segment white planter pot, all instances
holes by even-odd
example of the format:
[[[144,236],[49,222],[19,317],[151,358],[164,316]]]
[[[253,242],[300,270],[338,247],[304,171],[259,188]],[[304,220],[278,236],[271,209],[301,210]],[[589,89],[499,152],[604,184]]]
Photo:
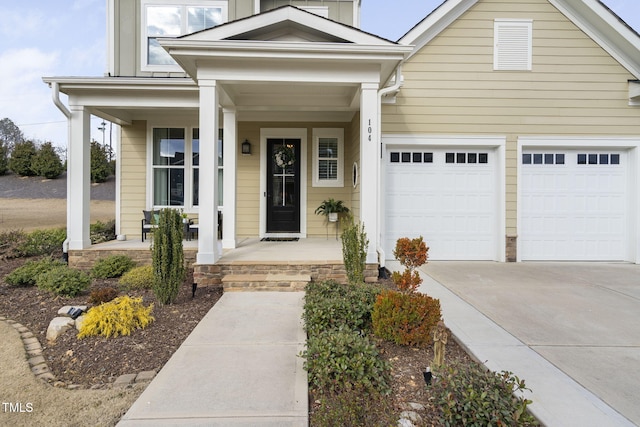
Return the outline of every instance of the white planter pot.
[[[331,212],[330,214],[329,212],[328,218],[329,222],[337,222],[338,218],[338,213],[336,212]]]

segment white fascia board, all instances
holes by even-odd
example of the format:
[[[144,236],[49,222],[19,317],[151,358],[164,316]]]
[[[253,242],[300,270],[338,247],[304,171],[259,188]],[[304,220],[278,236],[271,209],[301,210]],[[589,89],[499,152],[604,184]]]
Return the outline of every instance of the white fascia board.
[[[59,84],[61,90],[64,94],[63,87],[67,90],[76,89],[103,88],[126,90],[155,90],[159,89],[164,90],[198,90],[197,86],[193,80],[185,78],[136,78],[114,77],[43,77],[42,80],[49,85],[55,82]]]
[[[414,49],[410,56],[416,53],[463,14],[479,0],[448,0],[443,3],[417,25],[401,38],[398,43],[404,45],[413,45]]]
[[[228,39],[252,31],[273,25],[292,22],[329,35],[338,38],[354,43],[361,44],[394,45],[395,43],[380,37],[363,32],[358,29],[323,18],[292,6],[277,9],[226,24],[179,38],[183,40],[204,40],[208,41]]]
[[[608,10],[597,0],[548,0],[555,7],[606,51],[624,67],[636,78],[640,80],[640,36],[622,23],[616,15]]]

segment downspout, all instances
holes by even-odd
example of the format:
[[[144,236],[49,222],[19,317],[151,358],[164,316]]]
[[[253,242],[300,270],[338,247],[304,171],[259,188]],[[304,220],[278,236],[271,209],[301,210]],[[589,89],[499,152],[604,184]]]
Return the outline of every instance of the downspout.
[[[60,111],[64,114],[68,121],[68,137],[67,144],[70,145],[70,129],[69,122],[71,118],[71,113],[68,108],[64,105],[60,99],[59,86],[58,82],[51,82],[50,85],[52,89],[52,98],[53,102]],[[68,264],[68,259],[69,239],[67,235],[62,245],[63,255],[63,261]],[[69,193],[69,189],[67,186],[67,194]],[[66,183],[69,185],[69,182]],[[68,157],[67,162],[68,164]],[[68,204],[68,197],[67,202]]]
[[[396,92],[402,87],[402,62],[396,69],[395,83],[391,86],[382,88],[378,92],[378,110],[377,125],[378,141],[380,141],[380,148],[381,152],[380,156],[382,157],[382,127],[382,98],[389,93]],[[382,214],[381,197],[381,177],[380,170],[381,161],[379,161],[377,179],[377,208],[378,212],[377,219],[377,229],[378,233],[377,246],[376,250],[377,250],[380,269],[380,274],[384,275],[385,259],[385,253],[381,243],[380,235]]]

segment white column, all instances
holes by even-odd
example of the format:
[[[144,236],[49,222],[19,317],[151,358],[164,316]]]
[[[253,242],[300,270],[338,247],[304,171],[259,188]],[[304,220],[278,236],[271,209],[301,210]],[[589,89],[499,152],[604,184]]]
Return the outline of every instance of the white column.
[[[377,251],[379,235],[378,224],[377,186],[378,182],[378,170],[379,136],[377,120],[379,107],[377,93],[379,85],[370,83],[363,83],[361,92],[360,155],[360,186],[361,190],[360,199],[360,219],[364,224],[369,242],[366,263],[378,263]]]
[[[237,118],[235,109],[224,108],[223,111],[223,150],[224,156],[223,179],[223,236],[222,247],[226,249],[232,249],[236,247],[236,206],[237,160],[237,149],[238,145],[237,132]]]
[[[218,241],[218,224],[217,220],[218,210],[218,182],[217,160],[218,156],[218,96],[215,80],[201,80],[199,84],[200,102],[199,128],[200,144],[199,191],[199,219],[197,264],[215,264],[219,257]]]
[[[91,246],[89,229],[90,221],[90,113],[82,106],[70,106],[71,113],[67,160],[67,237],[70,250],[78,250],[87,248]]]

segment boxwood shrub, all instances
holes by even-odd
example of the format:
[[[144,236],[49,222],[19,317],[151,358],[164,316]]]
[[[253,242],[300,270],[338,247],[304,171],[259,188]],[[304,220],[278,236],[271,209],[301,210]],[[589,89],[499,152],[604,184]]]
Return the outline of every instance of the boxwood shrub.
[[[5,282],[11,286],[21,286],[23,287],[36,285],[36,281],[38,276],[56,267],[65,266],[65,264],[61,261],[48,257],[38,260],[32,260],[15,269],[4,278]]]
[[[58,295],[73,297],[88,289],[91,283],[91,278],[85,273],[81,271],[72,269],[64,265],[55,267],[37,276],[36,285],[38,288],[50,291]]]
[[[125,255],[110,255],[105,258],[98,260],[91,269],[91,276],[95,278],[106,279],[119,277],[128,271],[135,267],[135,262],[129,257]]]

